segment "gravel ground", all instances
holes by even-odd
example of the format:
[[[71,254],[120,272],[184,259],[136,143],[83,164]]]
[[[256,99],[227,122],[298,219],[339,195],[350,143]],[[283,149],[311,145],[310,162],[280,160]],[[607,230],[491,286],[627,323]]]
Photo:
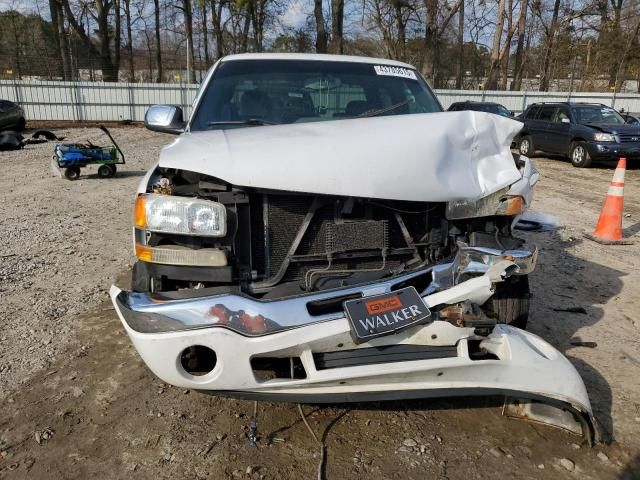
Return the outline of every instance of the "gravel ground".
[[[166,136],[154,134],[142,128],[114,128],[111,133],[122,146],[135,143],[136,147],[126,149],[126,165],[121,166],[119,176],[111,179],[98,179],[95,165],[82,170],[81,180],[72,182],[53,176],[50,165],[55,143],[29,145],[22,151],[0,152],[3,174],[0,180],[0,237],[4,240],[0,252],[0,294],[2,298],[0,309],[0,398],[7,394],[8,388],[20,384],[30,374],[49,365],[64,351],[73,335],[73,318],[107,298],[108,285],[131,264],[131,209],[133,194],[141,177],[154,162]],[[66,136],[65,142],[90,140],[97,144],[109,144],[108,139],[96,128],[55,131],[60,136]]]
[[[164,385],[146,369],[128,340],[107,300],[109,284],[126,285],[132,260],[130,222],[133,191],[145,170],[154,163],[161,145],[172,138],[132,127],[112,129],[128,157],[121,174],[115,179],[99,180],[92,170],[75,183],[51,176],[49,165],[53,144],[30,146],[24,151],[0,153],[5,175],[0,179],[0,235],[5,239],[0,258],[0,478],[136,478],[315,478],[319,455],[318,445],[311,439],[294,406],[260,403],[258,449],[248,448],[245,435],[252,403],[206,396]],[[612,174],[610,166],[578,171],[565,162],[537,157],[536,162],[543,175],[534,208],[557,215],[567,227],[563,231],[530,236],[541,248],[538,270],[532,275],[533,303],[530,328],[566,354],[583,377],[608,444],[589,449],[580,444],[580,439],[556,430],[501,418],[499,402],[493,399],[425,401],[306,408],[313,428],[323,436],[327,449],[326,478],[437,478],[441,479],[510,478],[544,478],[640,479],[640,308],[636,287],[640,280],[640,245],[604,247],[583,239],[584,231],[592,229]],[[625,234],[637,238],[640,230],[640,169],[627,171]],[[100,141],[101,133],[93,128],[57,132],[74,140]],[[576,337],[599,344],[595,349],[572,347],[570,340]],[[565,312],[568,307],[582,307],[585,313]]]

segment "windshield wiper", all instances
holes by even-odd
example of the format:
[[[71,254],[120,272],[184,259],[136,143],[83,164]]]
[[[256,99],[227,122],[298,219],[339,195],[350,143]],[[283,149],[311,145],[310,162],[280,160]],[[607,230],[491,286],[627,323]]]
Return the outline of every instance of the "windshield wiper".
[[[372,117],[392,111],[409,103],[410,99],[407,99],[403,101],[377,110],[373,110],[367,111],[353,118],[363,118]]]
[[[251,119],[233,121],[235,120],[211,121],[206,124],[209,126],[214,126],[237,125],[257,126],[270,125],[277,125],[278,123],[260,119],[254,118],[249,118]]]

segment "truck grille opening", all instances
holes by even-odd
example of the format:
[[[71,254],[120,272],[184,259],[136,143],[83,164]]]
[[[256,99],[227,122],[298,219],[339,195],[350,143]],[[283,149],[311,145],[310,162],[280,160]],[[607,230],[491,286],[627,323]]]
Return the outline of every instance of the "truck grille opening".
[[[390,201],[344,197],[328,197],[299,194],[250,194],[251,224],[251,270],[257,273],[256,282],[252,283],[252,291],[258,293],[283,283],[298,283],[304,291],[314,291],[371,281],[439,261],[448,255],[451,247],[447,245],[447,225],[444,216],[444,203]]]
[[[385,346],[330,352],[323,352],[313,353],[314,362],[317,370],[321,370],[377,364],[421,360],[449,358],[453,358],[458,356],[456,346],[401,345],[390,345]]]

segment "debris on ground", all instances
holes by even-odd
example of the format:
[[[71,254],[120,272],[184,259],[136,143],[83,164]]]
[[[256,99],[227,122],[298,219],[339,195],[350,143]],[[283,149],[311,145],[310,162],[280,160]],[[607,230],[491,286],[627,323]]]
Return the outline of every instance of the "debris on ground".
[[[587,314],[587,310],[582,307],[567,307],[561,308],[559,307],[551,308],[551,310],[558,312],[576,313],[579,314]]]
[[[592,341],[584,341],[579,337],[573,337],[570,341],[570,345],[574,346],[591,348],[595,348],[597,347],[597,343]]]
[[[40,446],[43,442],[47,441],[52,438],[54,433],[52,429],[47,427],[43,430],[34,432],[34,438],[36,442]]]
[[[573,471],[575,467],[575,463],[571,460],[567,458],[561,458],[559,462],[562,467],[569,471]]]

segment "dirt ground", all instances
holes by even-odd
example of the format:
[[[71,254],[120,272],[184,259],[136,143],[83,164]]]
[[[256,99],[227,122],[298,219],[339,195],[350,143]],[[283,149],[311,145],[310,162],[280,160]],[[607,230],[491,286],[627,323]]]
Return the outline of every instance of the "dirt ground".
[[[200,478],[293,479],[316,478],[320,451],[301,420],[295,405],[259,403],[257,448],[250,448],[245,437],[253,407],[252,402],[213,397],[163,384],[148,371],[132,347],[106,297],[111,282],[126,285],[132,260],[130,230],[132,194],[144,171],[156,161],[158,150],[172,139],[136,127],[112,129],[128,158],[117,179],[100,180],[92,170],[75,183],[51,176],[49,164],[53,144],[28,146],[24,151],[0,153],[3,174],[0,178],[0,357],[0,478]],[[579,438],[557,430],[501,417],[500,399],[422,401],[304,407],[311,425],[326,445],[325,478],[479,479],[484,478],[544,478],[640,479],[640,300],[635,290],[640,281],[640,168],[627,171],[625,234],[639,241],[631,246],[601,246],[582,238],[594,225],[612,173],[611,165],[580,171],[557,159],[535,158],[542,175],[533,210],[556,214],[567,227],[559,232],[527,235],[540,246],[539,269],[532,275],[533,303],[529,329],[552,343],[570,359],[582,375],[607,442],[588,449]],[[58,131],[71,139],[100,141],[100,133],[92,128]],[[570,338],[597,342],[597,348],[571,347]],[[582,307],[586,313],[560,311],[569,307]]]

